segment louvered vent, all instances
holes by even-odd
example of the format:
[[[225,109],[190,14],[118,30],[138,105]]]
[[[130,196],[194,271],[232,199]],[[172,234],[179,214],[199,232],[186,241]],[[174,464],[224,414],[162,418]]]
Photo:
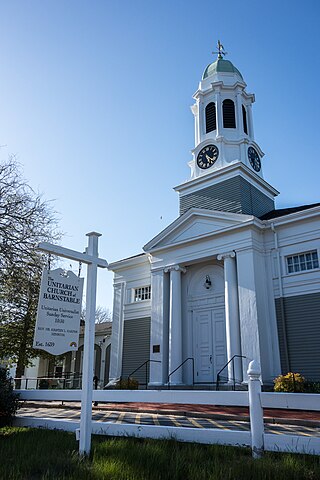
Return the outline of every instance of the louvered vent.
[[[223,127],[226,128],[236,128],[235,115],[235,110],[234,103],[231,99],[227,99],[223,101]]]
[[[216,109],[215,104],[216,103],[212,102],[207,105],[205,110],[206,126],[206,133],[216,130]]]
[[[248,134],[247,125],[247,117],[246,110],[243,104],[242,106],[243,123],[243,129],[245,134]]]

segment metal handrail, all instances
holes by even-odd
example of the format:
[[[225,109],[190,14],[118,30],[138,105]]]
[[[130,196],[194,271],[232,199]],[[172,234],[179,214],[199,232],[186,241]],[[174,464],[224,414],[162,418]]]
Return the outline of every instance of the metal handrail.
[[[219,390],[220,379],[220,375],[223,370],[232,362],[233,372],[233,379],[232,377],[233,383],[233,390],[235,390],[235,383],[236,381],[234,371],[234,359],[237,358],[247,358],[246,356],[238,355],[233,355],[233,356],[220,370],[217,374],[216,381],[216,390]]]
[[[183,361],[178,367],[171,372],[169,373],[168,378],[168,389],[170,389],[170,376],[173,374],[180,368],[188,361],[191,360],[192,362],[192,385],[194,385],[194,359],[193,357],[189,357]]]
[[[146,365],[146,381],[145,386],[146,384],[146,389],[148,389],[148,365],[151,363],[162,363],[161,361],[153,360],[149,359],[142,364],[127,376],[128,382],[129,382],[130,377],[135,373],[141,368],[145,365]]]
[[[28,381],[36,381],[36,388],[34,389],[39,389],[39,385],[41,380],[45,380],[62,381],[63,383],[63,389],[65,389],[66,383],[67,381],[71,381],[80,380],[82,377],[82,373],[74,373],[73,375],[67,376],[62,374],[62,375],[57,377],[55,376],[49,376],[27,377],[17,377],[13,378],[14,384],[15,385],[16,385],[16,381],[25,381],[25,389],[27,389],[28,385]]]

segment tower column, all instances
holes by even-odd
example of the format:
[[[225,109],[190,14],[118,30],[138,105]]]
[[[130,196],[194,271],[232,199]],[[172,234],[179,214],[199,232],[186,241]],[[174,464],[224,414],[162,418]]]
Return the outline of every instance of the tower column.
[[[217,258],[224,261],[225,298],[226,333],[227,353],[227,360],[229,361],[235,355],[241,355],[240,324],[239,312],[238,293],[237,276],[235,256],[235,252],[233,251],[217,255]],[[230,382],[234,378],[238,381],[242,381],[242,360],[239,358],[235,358],[234,361],[229,363],[228,368],[228,378]]]
[[[220,91],[217,91],[216,96],[216,119],[217,137],[218,137],[222,135],[222,108],[221,95]]]
[[[236,97],[236,104],[237,116],[236,114],[237,122],[236,127],[239,133],[240,134],[244,133],[243,132],[242,109],[242,103],[241,96],[240,92],[237,92]]]
[[[165,269],[165,272],[170,272],[170,289],[169,312],[169,373],[176,369],[182,362],[182,323],[181,300],[181,272],[185,273],[186,269],[178,265],[174,265]],[[170,383],[178,385],[178,384],[182,384],[182,369],[180,368],[170,377]]]
[[[251,102],[248,106],[247,104],[248,121],[249,133],[250,138],[253,140],[254,140],[254,131],[253,127],[252,110],[252,106]]]

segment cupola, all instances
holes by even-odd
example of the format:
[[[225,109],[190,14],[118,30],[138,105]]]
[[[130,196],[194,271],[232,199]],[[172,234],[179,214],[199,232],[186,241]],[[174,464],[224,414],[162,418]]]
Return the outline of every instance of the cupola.
[[[274,197],[279,193],[263,179],[262,160],[264,154],[254,138],[252,108],[255,98],[254,94],[246,92],[247,86],[240,71],[234,66],[232,62],[223,58],[226,53],[218,40],[218,55],[216,60],[208,65],[204,71],[197,90],[193,96],[195,103],[191,108],[195,121],[195,146],[192,150],[192,159],[188,164],[191,170],[191,179],[176,187],[180,197],[180,214],[184,213],[190,208],[194,207],[260,216],[274,209]]]

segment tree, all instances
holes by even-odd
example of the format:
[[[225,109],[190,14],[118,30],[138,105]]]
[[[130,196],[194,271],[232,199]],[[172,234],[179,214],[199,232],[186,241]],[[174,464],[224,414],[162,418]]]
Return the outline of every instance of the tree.
[[[107,308],[101,306],[97,306],[96,308],[95,317],[95,324],[99,324],[112,321],[112,312]],[[86,310],[85,306],[83,306],[81,313],[81,321],[83,325],[85,320]]]
[[[0,165],[0,358],[9,358],[17,364],[16,376],[21,377],[30,360],[39,354],[32,346],[41,274],[46,262],[46,257],[35,249],[39,241],[53,241],[60,237],[57,228],[57,220],[49,202],[43,200],[40,195],[35,193],[23,178],[20,167],[13,156]]]

